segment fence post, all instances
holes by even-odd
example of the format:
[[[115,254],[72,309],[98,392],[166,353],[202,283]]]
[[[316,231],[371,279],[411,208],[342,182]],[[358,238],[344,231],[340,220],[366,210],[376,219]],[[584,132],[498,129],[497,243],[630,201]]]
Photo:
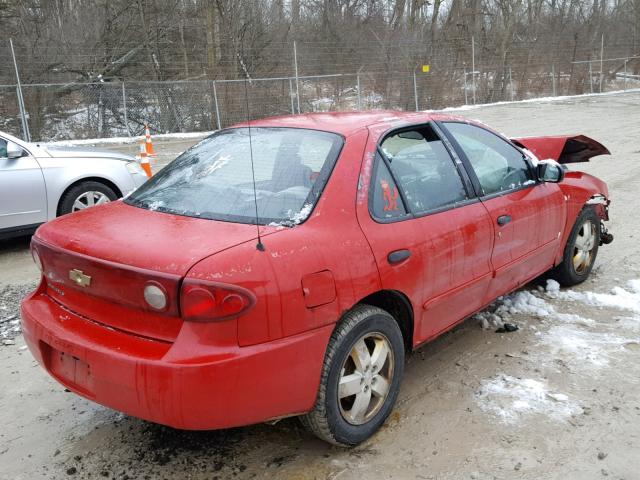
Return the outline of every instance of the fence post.
[[[472,37],[472,73],[471,71],[472,77],[472,93],[473,103],[475,106],[476,102],[476,93],[475,72],[475,40],[473,35]]]
[[[468,103],[467,83],[467,74],[466,65],[463,70],[464,80],[463,85],[464,83],[464,91],[465,105],[469,104]]]
[[[417,88],[416,73],[416,66],[413,71],[413,82],[414,92],[415,106],[415,110],[419,112],[419,106]]]
[[[555,65],[552,65],[552,94],[555,98],[556,94],[556,82],[555,69]]]
[[[362,109],[361,100],[361,88],[360,77],[360,73],[363,67],[361,66],[358,70],[356,74],[357,80],[357,109],[360,110]]]
[[[289,93],[291,108],[291,113],[294,114],[295,114],[294,100],[294,96],[292,83],[292,79],[290,76],[288,80],[289,82]]]
[[[624,64],[624,90],[628,89],[627,88],[627,65],[628,59],[625,59]]]
[[[218,130],[222,128],[220,118],[219,108],[218,101],[216,85],[216,81],[214,79],[213,83],[213,87],[214,103],[215,107],[216,119]]]
[[[298,114],[302,113],[301,112],[300,107],[299,84],[298,64],[297,59],[297,52],[296,41],[293,42],[294,54],[294,66],[295,70],[296,92],[296,97]]]
[[[592,62],[593,61],[589,60],[589,73],[590,89],[590,93],[593,94],[593,85],[592,66]]]
[[[510,91],[510,95],[511,101],[514,101],[514,92],[512,78],[512,68],[510,65],[509,70],[509,79]]]
[[[13,45],[12,38],[9,39],[12,54],[16,77],[17,84],[16,87],[16,91],[21,118],[22,128],[25,142],[26,141],[31,143],[31,139],[26,112],[19,75],[18,68]]]
[[[98,103],[97,120],[97,128],[99,137],[102,138],[103,132],[103,90],[101,82],[98,87],[99,89]]]
[[[128,136],[130,137],[132,136],[130,128],[128,122],[128,113],[127,109],[126,94],[125,83],[123,80],[122,85],[122,99],[123,105],[124,121],[125,127],[128,133]]]
[[[599,88],[599,92],[602,93],[603,79],[603,60],[604,40],[604,34],[602,34],[601,39],[601,46],[600,65],[600,69]]]

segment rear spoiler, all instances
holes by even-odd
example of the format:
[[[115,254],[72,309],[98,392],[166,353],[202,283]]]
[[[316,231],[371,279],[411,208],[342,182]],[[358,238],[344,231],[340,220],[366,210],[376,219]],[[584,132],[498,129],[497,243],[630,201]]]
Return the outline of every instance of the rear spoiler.
[[[584,135],[574,135],[572,136],[557,136],[533,137],[510,139],[517,145],[534,153],[538,159],[553,159],[560,163],[568,163],[587,162],[591,158],[600,155],[610,154],[608,149],[598,142]]]

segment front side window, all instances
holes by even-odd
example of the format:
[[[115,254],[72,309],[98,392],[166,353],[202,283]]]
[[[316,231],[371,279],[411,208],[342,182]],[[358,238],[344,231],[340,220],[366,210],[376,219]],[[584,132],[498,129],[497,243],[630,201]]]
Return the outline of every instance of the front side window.
[[[414,213],[422,213],[453,205],[467,200],[468,196],[461,178],[453,161],[442,141],[428,125],[414,130],[400,132],[389,136],[382,142],[381,148],[388,160],[392,171],[400,186],[407,201],[408,207]]]
[[[181,155],[126,199],[126,203],[140,207],[178,215],[255,224],[256,219],[253,176],[255,172],[255,194],[258,206],[258,223],[295,224],[305,220],[320,195],[338,156],[343,143],[342,137],[332,133],[304,129],[252,127],[251,129],[239,128],[224,130],[205,139]],[[254,167],[252,172],[251,153]]]
[[[458,143],[469,160],[476,174],[484,195],[489,195],[518,188],[522,186],[534,183],[528,166],[521,152],[500,137],[484,129],[469,124],[452,122],[445,122],[445,126]]]
[[[8,154],[7,153],[7,141],[1,138],[0,139],[0,158],[6,158]]]

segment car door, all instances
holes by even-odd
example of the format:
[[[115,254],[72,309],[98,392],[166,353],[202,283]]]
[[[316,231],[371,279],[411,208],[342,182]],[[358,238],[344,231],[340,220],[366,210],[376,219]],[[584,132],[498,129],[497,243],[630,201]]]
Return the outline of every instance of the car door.
[[[380,136],[372,132],[367,150],[374,158],[369,191],[369,206],[358,210],[359,221],[372,248],[379,270],[383,288],[400,291],[407,295],[414,307],[414,343],[419,344],[437,335],[480,308],[491,279],[490,257],[493,232],[487,211],[473,195],[461,166],[454,162],[446,146],[431,125],[423,125],[404,129]]]
[[[509,142],[498,135],[479,126],[461,122],[443,122],[443,127],[466,164],[475,187],[492,220],[494,231],[494,246],[491,260],[494,270],[494,278],[487,294],[487,301],[514,289],[552,267],[566,216],[564,196],[557,184],[540,182],[536,179],[534,170],[524,154]]]
[[[8,158],[7,149],[7,139],[0,137],[0,230],[11,229],[18,227],[34,225],[45,222],[47,218],[45,183],[41,169],[36,159],[27,151],[23,149],[24,155],[18,158]]]

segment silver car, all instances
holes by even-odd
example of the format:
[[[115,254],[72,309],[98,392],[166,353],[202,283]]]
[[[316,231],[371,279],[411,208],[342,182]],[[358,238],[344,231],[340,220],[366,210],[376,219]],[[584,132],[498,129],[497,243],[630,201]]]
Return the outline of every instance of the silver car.
[[[10,135],[0,132],[0,238],[30,234],[41,224],[56,217],[95,205],[105,203],[126,195],[144,183],[148,178],[134,157],[121,153],[89,148],[63,147],[26,143]]]

